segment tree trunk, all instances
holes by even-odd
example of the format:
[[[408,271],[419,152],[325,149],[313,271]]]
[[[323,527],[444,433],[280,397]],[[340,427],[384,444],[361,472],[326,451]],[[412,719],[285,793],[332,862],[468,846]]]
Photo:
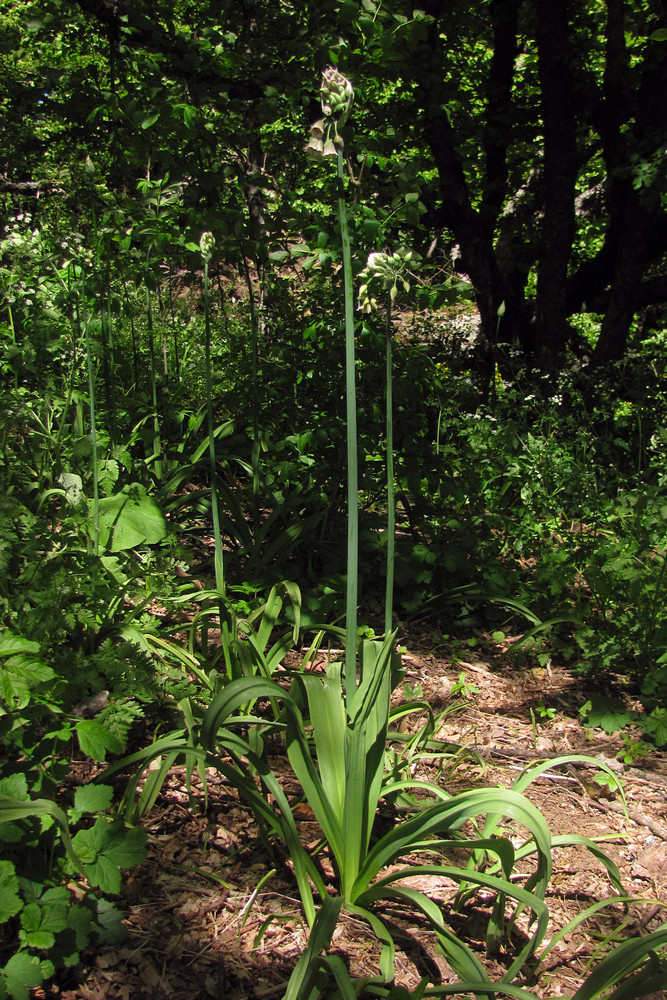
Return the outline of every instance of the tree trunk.
[[[569,334],[567,299],[567,275],[575,229],[575,188],[577,175],[576,126],[571,85],[574,58],[570,42],[568,20],[570,9],[569,0],[537,0],[537,21],[538,67],[541,91],[544,143],[544,207],[538,263],[536,310],[536,351],[554,359],[563,353]]]

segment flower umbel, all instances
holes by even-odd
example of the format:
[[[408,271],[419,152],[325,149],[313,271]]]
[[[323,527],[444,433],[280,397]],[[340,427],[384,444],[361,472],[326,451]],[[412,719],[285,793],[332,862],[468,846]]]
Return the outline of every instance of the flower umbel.
[[[343,140],[338,131],[346,123],[352,108],[354,92],[350,81],[336,69],[329,67],[324,72],[320,90],[322,111],[325,117],[312,125],[310,131],[311,137],[305,148],[306,152],[318,158],[336,158],[339,149],[343,149]]]
[[[377,295],[372,294],[376,291],[389,291],[389,295],[392,302],[397,298],[399,287],[399,282],[406,295],[410,290],[410,284],[406,277],[409,273],[408,267],[412,262],[416,262],[413,252],[400,249],[393,254],[379,253],[371,253],[368,258],[366,267],[359,275],[360,285],[358,295],[358,308],[365,313],[369,313],[378,307]]]

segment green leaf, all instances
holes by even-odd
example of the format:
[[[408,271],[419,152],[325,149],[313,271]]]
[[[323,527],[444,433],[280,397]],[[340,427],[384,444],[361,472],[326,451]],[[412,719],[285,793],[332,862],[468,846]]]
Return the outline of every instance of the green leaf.
[[[139,828],[127,830],[122,823],[109,821],[106,817],[100,816],[93,827],[87,830],[79,831],[73,839],[74,848],[84,864],[86,875],[92,884],[99,887],[103,892],[119,893],[121,885],[120,870],[132,867],[142,862],[145,857],[146,833]]]
[[[4,923],[11,917],[19,913],[23,905],[23,903],[18,893],[19,886],[13,863],[7,860],[0,860],[0,923]]]
[[[33,816],[42,818],[48,817],[56,822],[60,828],[62,838],[69,856],[77,870],[83,873],[80,860],[73,849],[66,815],[57,804],[47,799],[36,799],[26,802],[0,795],[0,823],[13,822]]]
[[[662,746],[667,743],[667,709],[661,707],[653,709],[648,717],[641,720],[642,727],[646,733],[650,735],[658,746]]]
[[[4,970],[8,991],[13,1000],[29,1000],[28,988],[41,985],[43,977],[38,958],[29,955],[25,952],[21,951],[11,957],[5,966]]]
[[[613,733],[626,727],[632,720],[632,716],[623,702],[617,699],[594,694],[580,709],[580,714],[585,721],[586,725],[596,728],[602,728],[604,732]]]
[[[99,722],[95,720],[80,720],[75,727],[80,747],[82,752],[97,762],[105,762],[107,751],[118,754],[123,751],[123,745],[119,738],[110,732]]]
[[[22,929],[19,933],[22,941],[30,947],[45,949],[53,947],[56,934],[64,930],[67,926],[67,918],[68,906],[61,900],[49,901],[43,897],[37,902],[32,902],[25,906],[21,914],[21,923]]]
[[[0,779],[0,794],[9,798],[28,801],[29,799],[28,787],[26,775],[17,773],[18,774],[9,775],[4,778]]]
[[[105,899],[101,899],[98,904],[97,911],[97,923],[101,930],[100,937],[106,943],[117,943],[125,938],[127,934],[126,928],[123,923],[123,914],[109,901]]]
[[[100,548],[112,552],[125,551],[146,544],[156,544],[162,541],[167,533],[166,521],[154,498],[147,495],[146,489],[142,484],[135,483],[126,485],[121,492],[111,497],[104,498],[99,502],[100,520]],[[93,510],[91,501],[89,516],[86,523],[86,530],[93,537]]]
[[[77,788],[75,795],[74,806],[75,811],[79,813],[83,813],[102,812],[110,807],[113,794],[113,790],[110,786],[102,785],[94,785],[92,784]]]
[[[0,637],[0,656],[12,655],[18,653],[35,653],[39,652],[39,643],[14,635],[8,631],[4,631]]]

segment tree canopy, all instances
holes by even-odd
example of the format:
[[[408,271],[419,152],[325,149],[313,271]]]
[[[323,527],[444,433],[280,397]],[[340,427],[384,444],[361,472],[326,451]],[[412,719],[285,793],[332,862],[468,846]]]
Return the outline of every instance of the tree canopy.
[[[1,137],[5,227],[19,204],[57,229],[67,217],[91,226],[123,252],[179,258],[186,242],[206,228],[225,241],[224,255],[233,260],[243,242],[258,262],[287,239],[309,239],[303,180],[312,178],[300,141],[315,116],[319,72],[333,62],[353,79],[358,99],[348,138],[358,216],[365,224],[355,238],[376,250],[401,233],[440,263],[455,257],[457,270],[470,278],[486,341],[517,342],[526,355],[559,360],[568,346],[582,348],[572,316],[587,311],[603,316],[592,363],[621,359],[638,314],[665,302],[664,164],[667,110],[662,94],[667,46],[665,3],[600,0],[489,0],[471,8],[458,4],[326,0],[315,7],[289,3],[126,3],[103,0],[50,1],[3,6]]]

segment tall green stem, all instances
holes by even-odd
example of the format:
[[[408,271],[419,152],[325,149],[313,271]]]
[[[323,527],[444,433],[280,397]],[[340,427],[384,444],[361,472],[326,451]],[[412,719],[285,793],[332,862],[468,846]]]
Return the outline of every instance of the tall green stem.
[[[99,473],[97,443],[95,393],[93,358],[89,327],[89,318],[87,317],[84,323],[84,331],[88,380],[92,458],[93,486],[93,552],[95,556],[99,556],[100,514],[99,481]],[[78,296],[76,300],[76,322],[80,329]]]
[[[259,420],[258,348],[259,330],[255,300],[255,292],[247,259],[245,252],[242,247],[243,262],[249,297],[249,304],[251,327],[251,360],[253,431],[252,460],[253,518],[253,527],[256,534],[259,530],[260,459]],[[257,270],[259,275],[259,264]]]
[[[387,294],[386,315],[386,425],[387,459],[387,490],[388,494],[387,515],[387,569],[385,599],[385,635],[389,635],[392,629],[394,576],[395,550],[395,500],[394,477],[393,434],[393,389],[392,366],[392,340],[391,297]]]
[[[205,258],[204,265],[205,342],[206,389],[207,403],[207,415],[211,485],[212,513],[215,551],[214,562],[216,589],[220,595],[224,596],[225,587],[224,578],[224,562],[218,503],[218,493],[217,470],[214,429],[211,364],[211,340],[209,298],[209,262]],[[221,629],[223,623],[221,614]]]
[[[153,453],[154,471],[161,480],[166,473],[166,462],[162,463],[162,447],[159,422],[156,365],[153,332],[153,319],[152,300],[150,288],[146,287],[147,321],[151,368],[152,405],[153,411]]]
[[[354,318],[354,297],[350,243],[344,187],[344,165],[342,152],[339,148],[337,156],[338,209],[343,259],[345,312],[345,349],[348,491],[347,585],[346,598],[346,629],[345,678],[347,683],[356,678],[357,610],[358,580],[358,474]]]

